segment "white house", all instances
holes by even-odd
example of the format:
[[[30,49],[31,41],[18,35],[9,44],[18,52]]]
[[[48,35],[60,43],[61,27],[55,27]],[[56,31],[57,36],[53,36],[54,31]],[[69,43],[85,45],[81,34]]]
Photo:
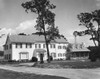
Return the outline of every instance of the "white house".
[[[39,61],[40,59],[40,53],[43,53],[44,55],[44,60],[47,60],[47,55],[45,41],[44,36],[42,35],[38,36],[40,35],[35,35],[35,34],[33,35],[9,35],[6,40],[6,42],[4,46],[4,56],[5,60],[22,60],[26,59],[31,60],[32,57],[34,56],[38,58]],[[49,43],[49,48],[50,54],[53,58],[54,59],[65,59],[65,55],[66,51],[65,48],[68,44],[67,40],[66,40],[62,37],[60,38],[54,40],[56,41],[51,41],[50,45]]]

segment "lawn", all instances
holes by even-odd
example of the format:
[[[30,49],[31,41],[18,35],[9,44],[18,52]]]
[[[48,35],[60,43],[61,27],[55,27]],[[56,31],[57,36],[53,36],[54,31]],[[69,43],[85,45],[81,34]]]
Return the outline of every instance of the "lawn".
[[[5,70],[0,69],[0,79],[69,79],[67,78],[59,77],[53,76],[43,75],[29,74],[22,73],[16,72]]]
[[[95,62],[91,62],[87,60],[86,61],[74,60],[67,60],[63,61],[53,61],[50,63],[38,64],[34,67],[47,68],[79,68],[77,69],[86,68],[100,68],[100,61]]]

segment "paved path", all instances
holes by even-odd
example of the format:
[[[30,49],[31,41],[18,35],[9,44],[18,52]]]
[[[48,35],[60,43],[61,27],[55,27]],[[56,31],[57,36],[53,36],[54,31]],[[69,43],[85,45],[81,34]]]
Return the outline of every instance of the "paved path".
[[[0,65],[0,69],[10,70],[18,72],[31,73],[44,75],[48,75],[59,76],[71,79],[100,79],[100,68],[96,69],[49,69],[41,68],[27,67],[23,66],[17,67],[8,66],[4,65]]]

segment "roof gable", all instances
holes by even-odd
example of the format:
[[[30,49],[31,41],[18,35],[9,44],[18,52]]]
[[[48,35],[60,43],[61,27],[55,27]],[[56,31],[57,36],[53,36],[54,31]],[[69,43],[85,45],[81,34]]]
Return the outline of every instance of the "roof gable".
[[[11,43],[10,38],[9,40],[9,35],[8,33],[5,44]]]

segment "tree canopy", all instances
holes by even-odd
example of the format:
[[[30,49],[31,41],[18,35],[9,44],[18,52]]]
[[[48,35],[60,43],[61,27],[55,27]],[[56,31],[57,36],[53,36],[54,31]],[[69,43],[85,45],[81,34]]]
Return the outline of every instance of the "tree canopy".
[[[77,30],[77,33],[79,36],[87,35],[91,35],[91,36],[90,40],[94,40],[93,41],[95,45],[95,46],[99,46],[100,46],[100,10],[95,10],[91,12],[86,12],[78,14],[77,17],[79,19],[80,23],[79,25],[81,26],[85,26],[86,28],[86,30],[78,32]],[[98,45],[96,43],[97,40],[98,44]]]

